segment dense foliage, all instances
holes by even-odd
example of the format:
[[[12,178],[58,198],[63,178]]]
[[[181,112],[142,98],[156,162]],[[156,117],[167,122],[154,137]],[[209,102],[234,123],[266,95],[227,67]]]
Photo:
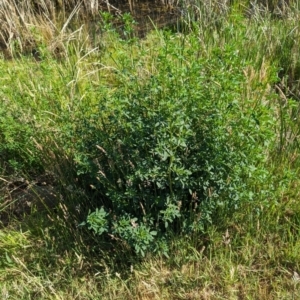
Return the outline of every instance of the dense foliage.
[[[89,226],[101,235],[107,232],[127,241],[139,252],[143,254],[145,250],[157,248],[157,243],[149,243],[154,239],[167,238],[172,232],[171,228],[178,232],[187,232],[203,229],[214,217],[218,208],[234,211],[242,201],[252,200],[253,192],[249,186],[249,177],[260,176],[256,166],[265,160],[265,146],[273,142],[275,138],[272,113],[266,102],[245,98],[246,77],[243,72],[247,67],[247,62],[243,61],[234,45],[214,50],[209,58],[202,57],[196,35],[172,37],[166,31],[164,35],[165,45],[157,55],[157,70],[141,81],[135,69],[143,68],[141,61],[124,60],[117,76],[119,83],[117,89],[109,97],[105,92],[105,88],[100,89],[97,104],[92,108],[87,108],[75,122],[76,128],[73,135],[78,174],[86,187],[92,186],[99,210],[88,217]]]

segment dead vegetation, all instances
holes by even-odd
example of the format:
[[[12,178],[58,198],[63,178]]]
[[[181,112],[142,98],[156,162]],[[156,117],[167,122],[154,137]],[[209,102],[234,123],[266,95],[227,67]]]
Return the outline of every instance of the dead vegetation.
[[[0,4],[0,17],[1,21],[0,40],[0,52],[7,58],[12,58],[21,54],[30,55],[38,59],[40,58],[38,47],[46,47],[56,57],[63,57],[65,54],[63,45],[75,37],[77,29],[84,26],[86,31],[91,33],[94,28],[94,23],[100,21],[99,11],[105,11],[117,16],[125,12],[131,12],[140,24],[139,28],[142,33],[148,29],[144,26],[145,20],[149,23],[159,23],[161,27],[178,17],[178,11],[174,10],[174,6],[170,6],[160,2],[151,3],[151,6],[147,3],[133,1],[129,2],[125,1],[114,3],[107,1],[49,1],[45,0],[41,1],[33,1],[25,0],[16,2],[16,1],[3,0]],[[85,24],[80,26],[81,22]]]
[[[27,0],[17,1],[4,0],[0,2],[0,18],[1,22],[0,39],[0,50],[6,58],[11,58],[20,54],[31,55],[36,58],[40,58],[38,51],[38,47],[47,47],[50,52],[57,57],[64,57],[65,53],[63,45],[66,41],[71,40],[74,33],[80,26],[84,26],[86,31],[90,33],[95,34],[94,25],[101,20],[99,13],[105,11],[115,16],[119,16],[126,12],[132,14],[137,23],[136,32],[139,37],[144,36],[146,32],[153,28],[153,24],[162,27],[178,23],[183,18],[189,22],[194,19],[198,19],[205,24],[211,23],[212,20],[217,20],[222,16],[226,16],[234,2],[226,0],[212,0],[208,1],[200,0],[186,0],[182,1],[174,0],[158,0],[154,1],[144,0],[125,0],[121,1],[111,0],[97,0],[89,1],[85,0],[81,1],[76,0],[54,1],[45,0],[41,1],[31,1]],[[291,1],[275,0],[262,0],[249,3],[245,0],[238,3],[250,15],[256,15],[268,10],[280,15],[287,12]]]

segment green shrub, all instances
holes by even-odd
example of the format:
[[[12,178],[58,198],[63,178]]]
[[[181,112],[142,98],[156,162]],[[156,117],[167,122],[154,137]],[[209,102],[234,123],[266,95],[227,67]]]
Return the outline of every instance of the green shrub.
[[[165,32],[165,45],[157,56],[157,71],[146,78],[140,78],[134,67],[142,64],[142,59],[134,65],[130,59],[124,60],[118,74],[120,83],[116,91],[111,94],[106,93],[105,87],[99,91],[99,102],[97,107],[87,108],[82,112],[82,117],[77,119],[73,136],[78,175],[85,186],[92,188],[97,207],[101,207],[101,222],[96,220],[97,213],[89,216],[88,223],[95,232],[102,234],[106,232],[124,240],[141,254],[150,249],[154,250],[161,241],[173,232],[189,232],[193,230],[203,230],[205,225],[212,221],[218,208],[231,210],[237,207],[241,201],[248,200],[254,195],[248,185],[253,176],[263,176],[264,172],[258,168],[259,163],[264,161],[266,144],[273,141],[272,120],[270,109],[264,105],[245,98],[245,79],[243,71],[247,64],[239,57],[239,51],[232,46],[214,50],[209,58],[201,57],[197,39],[194,35],[172,38]],[[94,227],[104,223],[103,228]]]

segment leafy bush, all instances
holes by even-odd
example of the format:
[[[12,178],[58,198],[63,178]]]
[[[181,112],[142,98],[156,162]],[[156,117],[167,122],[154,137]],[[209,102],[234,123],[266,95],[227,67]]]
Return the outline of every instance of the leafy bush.
[[[170,38],[169,33],[164,34],[165,47],[161,48],[157,56],[158,69],[146,78],[140,78],[136,68],[144,67],[142,58],[134,63],[130,58],[124,59],[117,75],[120,83],[114,94],[107,94],[104,86],[99,92],[99,102],[97,106],[86,108],[82,113],[82,117],[77,118],[73,135],[77,171],[85,187],[92,187],[97,206],[102,208],[88,217],[88,223],[95,232],[100,234],[109,233],[125,241],[141,254],[150,249],[155,250],[167,236],[173,232],[189,232],[193,230],[203,230],[205,225],[212,220],[218,208],[231,210],[237,207],[241,201],[252,199],[253,193],[249,187],[252,176],[263,176],[263,170],[259,169],[259,165],[265,158],[265,146],[274,140],[272,113],[265,104],[245,98],[245,77],[243,71],[247,64],[239,56],[239,51],[232,46],[214,50],[209,57],[201,57],[199,43],[195,35]]]

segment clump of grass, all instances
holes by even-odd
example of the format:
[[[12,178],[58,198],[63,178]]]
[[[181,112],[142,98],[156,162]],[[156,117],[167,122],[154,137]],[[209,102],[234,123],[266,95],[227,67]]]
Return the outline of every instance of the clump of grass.
[[[65,44],[74,39],[75,33],[70,32],[69,28],[70,24],[79,13],[82,8],[82,3],[74,5],[68,14],[64,11],[59,13],[53,1],[43,2],[21,1],[17,3],[14,1],[2,1],[0,5],[0,15],[2,22],[0,37],[0,49],[4,54],[5,57],[9,58],[25,54],[33,57],[37,60],[42,59],[45,49],[51,53],[55,57],[65,57],[66,53]]]

